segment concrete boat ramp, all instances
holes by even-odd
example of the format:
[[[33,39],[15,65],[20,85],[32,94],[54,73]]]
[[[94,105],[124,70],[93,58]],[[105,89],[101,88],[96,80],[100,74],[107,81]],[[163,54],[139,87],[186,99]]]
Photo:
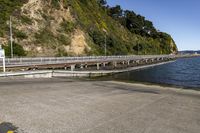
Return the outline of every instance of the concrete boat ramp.
[[[150,86],[133,84],[129,84],[110,81],[83,81],[66,78],[45,78],[39,79],[10,78],[0,79],[0,132],[3,133],[13,132],[20,133],[199,133],[200,129],[200,92],[196,91],[154,86]]]
[[[103,70],[81,71],[53,70],[12,72],[0,74],[0,133],[199,133],[200,129],[200,91],[188,90],[167,87],[151,86],[144,85],[123,83],[111,81],[89,81],[66,77],[79,77],[98,76],[146,68],[171,62],[163,62],[155,64],[151,64],[115,70]]]

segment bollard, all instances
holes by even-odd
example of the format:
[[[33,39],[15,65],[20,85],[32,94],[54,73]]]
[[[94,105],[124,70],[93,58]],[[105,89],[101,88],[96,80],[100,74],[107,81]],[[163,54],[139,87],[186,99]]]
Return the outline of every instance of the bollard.
[[[117,62],[113,62],[113,66],[116,67],[117,67]]]
[[[101,69],[100,68],[100,63],[97,63],[97,70]]]
[[[80,67],[82,70],[84,65],[82,64],[81,64]]]
[[[104,67],[106,67],[106,63],[104,61],[103,66]]]
[[[74,71],[75,69],[75,65],[71,65],[71,71]]]

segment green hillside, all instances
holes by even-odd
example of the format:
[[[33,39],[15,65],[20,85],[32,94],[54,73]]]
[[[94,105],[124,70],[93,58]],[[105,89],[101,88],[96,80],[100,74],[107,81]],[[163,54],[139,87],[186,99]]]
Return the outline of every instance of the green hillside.
[[[103,55],[104,51],[105,37],[106,37],[108,55],[144,54],[168,54],[177,52],[177,48],[171,36],[166,33],[158,32],[151,21],[147,20],[142,16],[136,14],[132,11],[123,11],[120,6],[112,7],[105,5],[104,0],[47,0],[46,5],[39,10],[40,15],[42,19],[31,18],[28,12],[23,11],[22,14],[21,7],[29,0],[0,0],[0,41],[5,40],[10,41],[8,36],[9,32],[8,24],[9,16],[12,15],[14,19],[13,29],[14,29],[15,44],[23,47],[24,51],[21,53],[31,56],[37,55],[37,51],[33,53],[35,45],[36,46],[43,49],[44,56],[50,53],[54,56],[59,56],[74,55],[70,50],[65,50],[67,46],[72,50],[73,39],[77,37],[78,38],[76,34],[77,30],[83,31],[84,39],[87,45],[83,50],[76,54],[77,55]],[[73,18],[72,20],[68,20],[68,18],[63,18],[63,20],[59,21],[59,25],[56,24],[57,20],[57,16],[53,14],[60,11],[64,15],[60,17],[65,17],[63,11],[70,9],[70,13]],[[33,32],[28,32],[23,26],[25,25],[31,27],[36,21],[39,26],[36,28],[40,30]],[[5,48],[10,46],[7,44],[3,43]],[[28,50],[30,44],[32,50]],[[20,52],[15,54],[20,56]],[[75,45],[73,48],[76,50]],[[39,25],[45,25],[43,27]],[[9,56],[9,51],[7,51],[7,52]],[[51,12],[46,12],[48,10]],[[52,29],[48,27],[53,27]],[[54,28],[57,30],[52,30]]]

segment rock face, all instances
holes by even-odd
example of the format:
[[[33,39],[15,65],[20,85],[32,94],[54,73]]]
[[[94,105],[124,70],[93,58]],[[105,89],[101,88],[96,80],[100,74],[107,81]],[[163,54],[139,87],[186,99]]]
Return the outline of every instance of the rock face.
[[[104,48],[105,35],[107,36],[108,54],[112,55],[117,54],[134,54],[138,52],[133,50],[139,43],[144,46],[143,48],[149,47],[149,50],[144,49],[144,54],[152,54],[150,49],[154,50],[154,41],[150,42],[148,38],[137,35],[131,33],[124,27],[119,23],[107,15],[103,9],[99,5],[96,0],[87,0],[83,1],[79,0],[19,0],[22,4],[18,4],[19,9],[13,13],[12,17],[13,29],[13,34],[14,42],[18,44],[23,47],[26,52],[27,56],[64,56],[101,55]],[[159,43],[157,38],[157,40],[153,40],[158,44],[155,44],[156,47],[167,49],[168,53],[175,53],[177,49],[173,39],[168,43],[166,48]],[[4,28],[4,33],[2,36],[0,28],[0,41],[3,45],[8,46],[9,39],[8,28],[9,22],[6,22],[7,28]],[[3,12],[8,13],[8,10]],[[12,1],[8,0],[8,1],[12,3]],[[166,53],[160,52],[166,55]],[[106,33],[103,31],[106,30]]]
[[[84,32],[77,26],[75,26],[76,21],[72,15],[69,8],[64,6],[63,0],[59,2],[58,9],[53,7],[52,6],[51,0],[28,0],[28,2],[24,4],[21,8],[21,13],[20,11],[21,18],[19,19],[13,17],[13,27],[15,27],[17,31],[23,32],[28,38],[15,38],[14,41],[18,43],[23,46],[23,47],[27,52],[28,56],[50,56],[71,55],[86,55],[85,49],[89,50],[91,48],[87,44],[85,36],[86,36]],[[1,38],[1,42],[5,42],[3,43],[6,44],[5,38]]]
[[[29,44],[35,41],[32,40],[36,39],[38,38],[31,37],[33,38],[30,37],[30,40],[26,42],[28,44],[24,46],[27,51],[35,51],[30,55],[38,55],[44,56],[49,55],[47,56],[53,55],[53,56],[61,54],[80,55],[86,54],[85,53],[84,49],[88,47],[86,42],[85,40],[85,36],[84,32],[79,29],[78,27],[74,27],[73,31],[68,32],[62,31],[60,30],[61,26],[62,23],[67,22],[71,23],[75,23],[75,19],[72,16],[69,8],[64,8],[63,2],[62,0],[59,4],[59,9],[53,8],[52,9],[51,1],[35,0],[29,0],[29,2],[22,7],[22,14],[28,17],[34,21],[32,25],[28,25],[25,28],[22,24],[20,28],[24,28],[23,30],[28,29],[32,29],[30,36],[34,34],[31,33],[34,32],[36,33],[41,31],[41,29],[49,29],[46,31],[51,33],[53,37],[57,38],[58,36],[62,36],[63,38],[62,42],[60,42],[54,39],[46,45],[52,45],[55,47],[40,47],[44,44],[41,43],[43,42],[31,45]],[[51,44],[51,43],[55,43],[56,44]],[[66,45],[65,43],[66,40]]]
[[[77,29],[72,36],[72,40],[70,45],[65,47],[65,50],[68,51],[69,54],[74,55],[80,55],[84,54],[86,49],[89,50],[90,50],[90,48],[86,42],[85,35],[85,33],[79,29]]]

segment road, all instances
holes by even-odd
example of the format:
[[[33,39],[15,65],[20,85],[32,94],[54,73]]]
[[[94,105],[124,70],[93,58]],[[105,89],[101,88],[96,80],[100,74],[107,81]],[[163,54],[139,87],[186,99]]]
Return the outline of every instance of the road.
[[[18,133],[199,133],[200,129],[200,92],[189,90],[180,90],[169,88],[141,85],[137,85],[107,81],[95,81],[53,78],[49,79],[34,79],[4,78],[0,80],[0,123],[4,123],[8,122],[19,128],[18,129]]]
[[[93,63],[109,62],[118,61],[133,61],[151,59],[157,60],[170,59],[183,58],[192,57],[196,57],[200,56],[200,55],[126,55],[122,56],[92,56],[74,57],[38,57],[14,58],[6,58],[5,61],[6,67],[18,67],[37,66],[43,65],[68,64],[76,64]],[[2,59],[0,59],[0,67],[2,67]]]
[[[170,58],[175,58],[175,56],[171,55],[138,55],[140,56],[134,55],[131,55],[127,56],[95,56],[71,57],[42,57],[24,58],[6,58],[5,62],[7,67],[27,66],[34,65],[40,65],[61,64],[65,64],[63,63],[70,64],[86,63],[93,62],[103,62],[118,61],[135,60],[149,59]],[[0,66],[2,66],[2,62],[0,62]]]

